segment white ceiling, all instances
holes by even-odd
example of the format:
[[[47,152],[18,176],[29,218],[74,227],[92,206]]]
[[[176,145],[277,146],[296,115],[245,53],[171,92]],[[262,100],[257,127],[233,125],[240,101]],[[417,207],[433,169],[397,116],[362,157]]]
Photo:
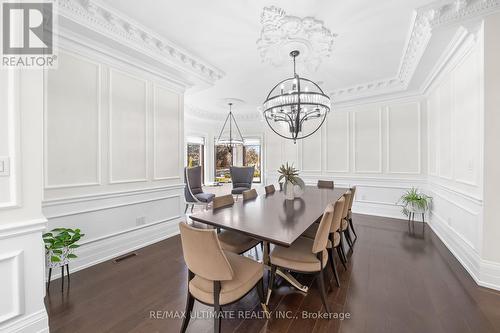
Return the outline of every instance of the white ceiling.
[[[305,68],[298,67],[299,74],[306,74],[310,78],[321,83],[322,88],[327,92],[368,82],[394,77],[398,71],[412,22],[415,9],[433,2],[428,0],[310,0],[292,1],[281,0],[273,1],[251,0],[186,0],[182,1],[134,0],[102,0],[109,5],[118,10],[164,37],[224,71],[226,75],[213,86],[203,90],[194,89],[186,94],[186,103],[194,107],[213,112],[227,112],[220,100],[229,97],[243,99],[246,104],[235,111],[236,116],[241,112],[256,112],[256,108],[262,103],[271,87],[280,80],[291,75],[291,64],[280,69],[262,62],[255,43],[261,33],[260,16],[264,7],[273,5],[284,9],[288,15],[303,17],[312,16],[324,22],[326,27],[336,34],[332,55],[324,60],[316,72],[306,73]]]

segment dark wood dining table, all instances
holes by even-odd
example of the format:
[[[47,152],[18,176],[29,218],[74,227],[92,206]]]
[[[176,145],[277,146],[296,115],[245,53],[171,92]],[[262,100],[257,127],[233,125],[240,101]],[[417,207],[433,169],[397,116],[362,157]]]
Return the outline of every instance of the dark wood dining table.
[[[263,241],[264,245],[264,262],[267,263],[269,251],[269,244],[273,244],[288,247],[298,238],[316,221],[321,217],[328,203],[334,203],[348,190],[344,188],[338,188],[330,189],[313,186],[306,186],[302,194],[293,200],[285,200],[284,191],[278,191],[267,195],[263,194],[254,199],[243,202],[242,200],[236,202],[231,206],[204,211],[190,216],[192,220],[223,229],[237,231]],[[307,287],[300,284],[289,274],[284,271],[279,274],[300,290],[307,292]]]

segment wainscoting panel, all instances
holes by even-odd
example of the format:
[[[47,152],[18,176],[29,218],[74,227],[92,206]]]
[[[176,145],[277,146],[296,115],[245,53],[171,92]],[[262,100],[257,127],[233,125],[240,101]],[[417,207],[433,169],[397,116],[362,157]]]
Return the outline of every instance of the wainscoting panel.
[[[0,271],[2,275],[2,282],[0,285],[0,293],[2,296],[2,302],[0,302],[0,323],[4,322],[8,320],[24,313],[24,293],[25,283],[24,272],[23,251],[21,250],[0,254]]]
[[[354,119],[354,170],[358,173],[382,173],[382,167],[382,113],[380,108],[368,108],[360,110],[356,110],[353,115]]]
[[[438,163],[439,141],[439,108],[440,102],[439,98],[440,96],[438,90],[433,91],[427,100],[428,133],[429,138],[431,138],[433,142],[429,142],[428,149],[428,173],[433,176],[437,176],[438,172]]]
[[[330,113],[324,126],[326,126],[326,171],[329,172],[349,172],[350,148],[350,133],[349,112],[341,111],[335,111]]]
[[[435,110],[430,110],[430,112],[436,112],[439,116],[439,160],[438,164],[439,168],[439,176],[444,178],[451,179],[453,178],[452,169],[452,158],[453,154],[452,139],[452,114],[453,106],[452,77],[450,76],[444,79],[442,84],[438,89],[440,97],[439,109]]]
[[[155,100],[153,120],[154,128],[154,180],[171,179],[175,179],[179,178],[179,168],[180,158],[179,154],[174,152],[179,151],[180,141],[180,99],[179,94],[160,86],[156,86],[154,92]]]
[[[321,172],[322,166],[322,128],[315,133],[311,136],[300,141],[301,161],[301,169],[305,172]],[[312,125],[318,125],[306,123],[303,128],[305,132],[310,131],[314,129]]]
[[[388,173],[405,174],[419,174],[421,171],[421,125],[420,107],[419,103],[413,103],[409,104],[402,104],[390,106],[387,112],[387,165]]]
[[[101,107],[100,94],[100,65],[89,60],[66,52],[60,52],[58,60],[58,68],[47,72],[46,94],[47,98],[45,117],[45,188],[56,188],[95,185],[100,184],[100,111]]]
[[[145,80],[113,69],[110,69],[110,114],[109,118],[110,126],[110,183],[116,183],[147,181],[147,85]]]

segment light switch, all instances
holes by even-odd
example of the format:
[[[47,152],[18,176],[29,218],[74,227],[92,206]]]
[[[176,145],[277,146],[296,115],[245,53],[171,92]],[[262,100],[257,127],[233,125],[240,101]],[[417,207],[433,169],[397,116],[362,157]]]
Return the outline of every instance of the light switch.
[[[3,176],[9,176],[9,157],[1,157],[0,155],[0,177]]]

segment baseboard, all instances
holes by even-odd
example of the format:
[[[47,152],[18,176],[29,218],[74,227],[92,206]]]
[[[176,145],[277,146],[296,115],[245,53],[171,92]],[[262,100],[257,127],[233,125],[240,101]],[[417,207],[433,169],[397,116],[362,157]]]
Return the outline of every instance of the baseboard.
[[[48,316],[45,308],[37,312],[14,319],[3,325],[0,325],[0,331],[4,333],[49,333]]]
[[[141,228],[132,230],[128,232],[118,234],[83,245],[79,248],[77,254],[79,257],[70,263],[70,274],[86,268],[114,258],[119,256],[169,238],[179,233],[178,224],[181,218],[176,218],[163,221],[158,221],[145,226]],[[52,276],[52,280],[62,277],[59,270],[54,270]]]
[[[479,256],[470,245],[461,238],[459,234],[449,227],[445,221],[435,214],[431,215],[430,227],[433,231],[465,269],[477,284],[480,286],[500,291],[500,264],[483,260]]]

